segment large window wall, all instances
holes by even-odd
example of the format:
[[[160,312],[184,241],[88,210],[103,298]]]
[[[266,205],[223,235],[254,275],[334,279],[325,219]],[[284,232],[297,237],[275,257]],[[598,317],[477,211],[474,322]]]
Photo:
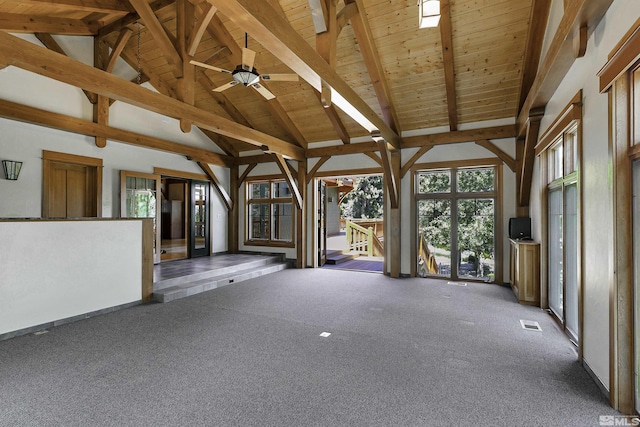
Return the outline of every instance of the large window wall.
[[[485,166],[454,166],[443,168],[426,168],[415,171],[415,201],[417,244],[417,261],[416,274],[423,277],[436,276],[454,279],[496,281],[496,270],[499,266],[497,228],[499,213],[498,166],[489,165]]]

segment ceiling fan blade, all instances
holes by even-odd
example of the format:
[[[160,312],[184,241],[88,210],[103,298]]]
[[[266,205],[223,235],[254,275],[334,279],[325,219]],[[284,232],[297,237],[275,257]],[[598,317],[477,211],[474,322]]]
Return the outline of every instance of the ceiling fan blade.
[[[289,81],[293,82],[295,81],[299,81],[299,77],[297,74],[293,74],[289,73],[291,74],[262,74],[261,77],[263,80],[270,81]]]
[[[255,84],[250,85],[259,92],[265,99],[270,100],[275,98],[275,95],[265,88],[265,87],[258,83],[253,83]]]
[[[233,80],[230,82],[225,84],[214,89],[212,90],[216,92],[221,92],[229,88],[238,84],[238,82],[234,80]]]
[[[256,52],[251,50],[247,48],[243,48],[242,51],[242,66],[244,70],[250,71],[253,69],[255,60]]]
[[[213,66],[205,63],[193,60],[192,61],[191,59],[190,64],[209,69],[226,74],[231,74],[231,71]]]

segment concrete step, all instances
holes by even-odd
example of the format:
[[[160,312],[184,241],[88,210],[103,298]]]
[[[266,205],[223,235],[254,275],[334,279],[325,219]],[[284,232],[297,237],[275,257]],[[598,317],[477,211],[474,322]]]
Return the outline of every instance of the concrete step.
[[[177,277],[155,282],[153,286],[154,292],[171,287],[178,286],[184,284],[192,283],[196,281],[203,280],[237,272],[284,261],[284,255],[268,255],[266,256],[258,256],[250,261],[214,269]]]
[[[234,271],[221,274],[156,290],[153,293],[153,301],[164,303],[183,298],[231,284],[240,282],[289,268],[289,262],[277,262]]]
[[[326,264],[338,264],[349,261],[355,259],[359,257],[358,253],[340,251],[336,253],[328,254],[327,253]]]

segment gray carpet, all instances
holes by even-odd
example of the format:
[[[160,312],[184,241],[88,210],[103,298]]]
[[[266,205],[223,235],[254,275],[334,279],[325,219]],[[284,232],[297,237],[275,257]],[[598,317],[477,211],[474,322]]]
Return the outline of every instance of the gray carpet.
[[[616,414],[578,362],[575,349],[551,319],[540,309],[519,305],[507,287],[471,283],[466,287],[446,285],[446,281],[419,279],[392,280],[382,275],[324,269],[288,270],[165,304],[150,304],[58,327],[43,335],[31,335],[0,342],[0,426],[470,426],[598,426],[598,415]],[[519,319],[539,321],[543,332],[522,330]],[[319,336],[323,332],[332,333],[327,339]]]

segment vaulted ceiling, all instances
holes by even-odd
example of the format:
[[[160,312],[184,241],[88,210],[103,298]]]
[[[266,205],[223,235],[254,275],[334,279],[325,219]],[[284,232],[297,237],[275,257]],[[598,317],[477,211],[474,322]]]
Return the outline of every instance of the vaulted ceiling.
[[[441,0],[442,21],[437,28],[418,29],[418,9],[415,0],[321,0],[327,32],[316,34],[309,0],[129,0],[0,0],[0,30],[33,33],[50,49],[74,58],[74,52],[64,52],[57,35],[96,36],[96,50],[105,49],[94,65],[110,72],[118,56],[132,67],[115,67],[119,77],[136,82],[137,70],[159,92],[246,127],[267,135],[306,150],[314,142],[333,141],[337,144],[350,144],[353,138],[379,133],[396,148],[421,144],[407,142],[412,132],[432,128],[455,131],[463,124],[517,117],[537,67],[542,35],[531,39],[530,26],[545,24],[550,1],[530,0]],[[238,85],[219,93],[211,90],[230,81],[229,75],[188,64],[193,59],[232,71],[240,62],[247,32],[248,47],[256,52],[255,68],[261,73],[298,73],[302,78],[297,82],[269,82],[264,85],[277,97],[268,101],[251,88]],[[231,157],[260,145],[259,141],[237,138],[235,133],[200,127]],[[88,102],[97,102],[96,96],[88,93]],[[514,132],[499,131],[501,136],[514,136]],[[195,121],[184,120],[185,131]]]

